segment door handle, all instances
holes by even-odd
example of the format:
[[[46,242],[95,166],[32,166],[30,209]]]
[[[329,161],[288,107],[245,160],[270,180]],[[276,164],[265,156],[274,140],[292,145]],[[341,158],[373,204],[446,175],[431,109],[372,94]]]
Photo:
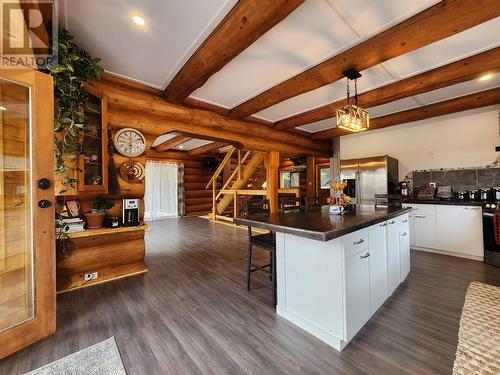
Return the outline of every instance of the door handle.
[[[364,259],[368,258],[371,254],[368,252],[364,255],[362,255],[361,254],[360,259]]]
[[[45,200],[41,200],[38,202],[38,206],[41,208],[48,208],[53,204],[49,201],[44,199]]]
[[[366,240],[363,239],[358,240],[360,241],[354,241],[353,243],[354,245],[358,245],[364,242]]]
[[[41,178],[43,179],[39,179],[37,183],[38,188],[42,189],[43,190],[47,190],[51,185],[50,180],[46,178]]]

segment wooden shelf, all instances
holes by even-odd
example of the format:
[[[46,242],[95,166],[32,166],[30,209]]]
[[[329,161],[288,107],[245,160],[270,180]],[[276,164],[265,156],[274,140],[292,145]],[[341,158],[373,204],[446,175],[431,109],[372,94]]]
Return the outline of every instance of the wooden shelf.
[[[68,233],[68,237],[73,239],[78,238],[90,237],[91,236],[105,235],[117,233],[122,233],[138,231],[149,231],[150,229],[147,224],[142,224],[138,226],[112,228],[86,229],[85,231],[80,232]]]

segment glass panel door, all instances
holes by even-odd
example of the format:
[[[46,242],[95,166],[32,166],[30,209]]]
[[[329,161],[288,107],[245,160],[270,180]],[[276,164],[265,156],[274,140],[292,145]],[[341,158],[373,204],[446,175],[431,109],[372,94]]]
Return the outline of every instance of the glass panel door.
[[[32,243],[31,168],[31,134],[30,87],[0,78],[0,332],[34,318],[33,247]]]

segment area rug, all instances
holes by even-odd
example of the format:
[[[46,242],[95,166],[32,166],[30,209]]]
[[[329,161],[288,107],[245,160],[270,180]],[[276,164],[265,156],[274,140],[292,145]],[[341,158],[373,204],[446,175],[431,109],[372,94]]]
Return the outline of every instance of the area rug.
[[[58,360],[40,368],[27,373],[26,375],[126,375],[126,373],[114,337],[112,337],[106,340]]]
[[[453,369],[453,375],[459,375],[471,374],[478,375],[493,375],[500,374],[500,287],[478,282],[472,282],[469,286],[466,295],[460,323],[457,351]]]

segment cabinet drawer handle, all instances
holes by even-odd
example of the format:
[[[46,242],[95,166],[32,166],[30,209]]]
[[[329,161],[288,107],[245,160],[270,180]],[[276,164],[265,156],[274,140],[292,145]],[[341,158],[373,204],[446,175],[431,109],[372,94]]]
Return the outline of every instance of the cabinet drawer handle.
[[[416,215],[415,218],[426,218],[426,216],[422,216]]]
[[[480,209],[480,207],[465,207],[466,210],[476,210]]]
[[[402,233],[402,236],[407,236],[407,232],[403,232],[405,233]]]
[[[396,223],[394,220],[392,221],[390,221],[389,224],[391,225]]]
[[[358,240],[360,241],[354,241],[353,243],[354,245],[358,245],[364,242],[366,240],[363,239]]]
[[[384,227],[387,226],[387,223],[384,223],[380,224],[380,227]]]
[[[409,221],[407,219],[402,221],[403,223],[407,223]]]
[[[364,255],[362,255],[361,254],[360,259],[364,259],[368,258],[371,254],[368,252]]]

